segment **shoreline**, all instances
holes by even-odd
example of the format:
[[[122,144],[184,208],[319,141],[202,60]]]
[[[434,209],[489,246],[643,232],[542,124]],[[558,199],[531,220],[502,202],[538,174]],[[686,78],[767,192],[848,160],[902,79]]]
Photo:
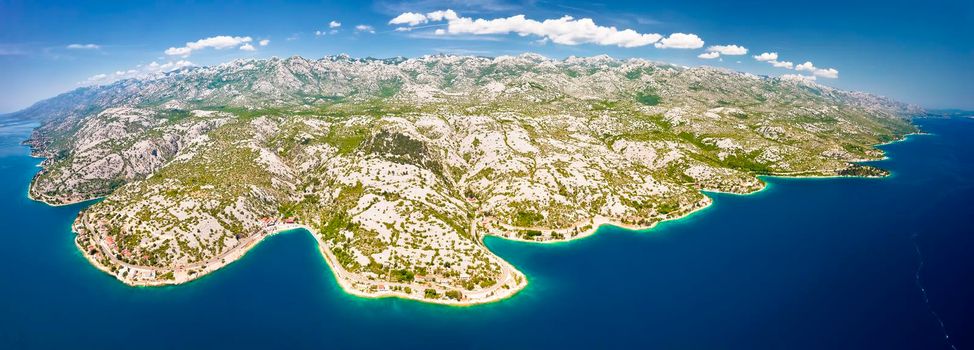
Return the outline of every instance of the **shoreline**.
[[[511,237],[498,234],[488,233],[483,237],[490,236],[510,241],[525,243],[542,245],[568,243],[593,236],[605,226],[611,226],[635,232],[643,233],[652,229],[661,223],[681,220],[706,209],[712,206],[714,201],[711,197],[704,194],[704,198],[697,202],[702,204],[692,209],[674,216],[654,222],[646,226],[641,226],[623,223],[620,219],[601,216],[597,216],[591,219],[591,228],[581,232],[575,236],[562,238],[543,240],[531,240],[525,239],[515,236]],[[579,226],[577,225],[566,228],[558,229],[546,229],[553,232],[564,231],[570,231]]]
[[[888,175],[880,176],[845,175],[799,175],[777,174],[755,174],[756,177],[762,180],[762,186],[754,191],[743,193],[706,189],[699,190],[705,197],[706,204],[700,207],[692,209],[675,217],[664,219],[653,223],[645,227],[623,223],[615,219],[599,216],[592,218],[592,228],[573,237],[545,240],[531,240],[520,238],[516,236],[512,237],[488,233],[487,235],[511,241],[543,245],[548,244],[566,243],[590,237],[596,234],[602,226],[608,225],[627,230],[641,232],[651,230],[661,223],[678,221],[687,218],[712,206],[715,200],[706,193],[722,194],[738,196],[746,196],[755,195],[768,190],[770,184],[762,179],[768,178],[777,179],[812,180],[823,179],[821,180],[851,178],[874,179],[881,179],[893,176],[892,171]],[[906,141],[913,136],[934,135],[921,131],[904,134],[899,139],[873,145],[873,147],[880,147]],[[871,160],[865,160],[849,163],[879,162],[890,159],[885,154],[882,158]],[[578,225],[560,229],[545,229],[549,231],[570,231]]]
[[[410,287],[413,292],[420,292],[422,287],[430,287],[414,283],[405,284],[385,281],[359,281],[337,264],[337,260],[312,228],[302,224],[287,224],[275,226],[273,230],[228,251],[224,255],[205,262],[200,270],[190,274],[186,271],[181,271],[171,280],[139,280],[124,276],[98,261],[80,243],[81,236],[75,228],[78,224],[77,217],[72,225],[73,240],[76,247],[90,264],[129,286],[136,287],[152,287],[181,285],[197,280],[239,260],[268,237],[281,233],[302,229],[314,238],[319,251],[337,283],[345,293],[357,297],[370,299],[389,298],[404,299],[439,305],[461,307],[486,304],[508,299],[527,287],[528,281],[527,276],[501,257],[494,255],[501,267],[505,280],[495,288],[477,292],[488,294],[475,299],[464,300],[446,299],[430,299],[419,293],[409,293],[399,290],[366,291],[356,287],[355,283],[372,287],[379,285],[395,284],[399,287]],[[554,244],[565,243],[593,236],[607,225],[639,233],[645,233],[663,222],[676,222],[711,207],[715,200],[708,193],[744,196],[757,194],[767,190],[771,185],[762,178],[801,179],[871,178],[882,178],[892,176],[892,172],[884,176],[829,175],[790,175],[784,174],[754,175],[763,182],[761,187],[751,192],[741,193],[701,189],[703,197],[694,207],[682,213],[642,226],[623,223],[619,219],[597,216],[567,228],[545,230],[552,232],[569,232],[583,225],[592,225],[590,228],[571,237],[543,240],[531,240],[487,232],[478,237],[478,241],[489,253],[494,253],[485,247],[484,239],[489,236],[516,242],[539,244]],[[34,183],[32,179],[27,191],[27,198],[55,208],[97,200],[101,197],[56,204],[34,198],[31,194]],[[930,135],[927,133],[918,132],[905,135],[899,139],[873,146],[879,147],[908,140],[913,135]],[[118,264],[128,272],[140,272],[139,267],[122,263]],[[512,288],[504,288],[510,278],[515,282]],[[889,159],[885,156],[881,159],[864,161],[871,162]],[[143,267],[152,271],[155,277],[155,267]],[[471,223],[476,228],[479,218]],[[180,268],[169,271],[175,273]],[[106,253],[99,247],[101,254]]]
[[[228,255],[220,259],[208,260],[200,271],[193,274],[181,273],[174,280],[139,280],[122,276],[90,255],[79,243],[77,231],[71,230],[76,235],[74,243],[86,260],[100,270],[126,285],[132,287],[159,287],[184,285],[205,277],[241,259],[266,239],[281,233],[303,230],[314,238],[319,252],[338,284],[345,293],[357,297],[370,299],[389,298],[397,298],[448,306],[471,306],[490,303],[510,298],[528,286],[526,276],[505,260],[498,258],[499,263],[511,273],[509,279],[515,279],[513,288],[501,288],[507,283],[499,283],[497,288],[490,290],[490,295],[481,298],[460,300],[450,299],[427,299],[421,294],[425,286],[417,284],[399,284],[411,287],[416,293],[407,293],[395,290],[383,290],[374,292],[364,291],[354,286],[352,274],[337,265],[336,259],[313,229],[303,224],[284,224],[254,240],[230,250]],[[360,282],[364,284],[393,284],[393,282],[379,281]],[[130,271],[141,268],[132,266],[122,266]]]

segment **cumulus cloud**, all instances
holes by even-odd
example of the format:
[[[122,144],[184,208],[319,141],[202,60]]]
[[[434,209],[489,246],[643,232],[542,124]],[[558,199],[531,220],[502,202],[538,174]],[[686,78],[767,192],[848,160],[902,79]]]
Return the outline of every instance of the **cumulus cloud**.
[[[839,72],[833,68],[827,68],[825,69],[817,67],[811,62],[809,61],[796,65],[792,62],[788,61],[778,61],[778,54],[774,52],[766,52],[756,56],[753,56],[755,60],[759,61],[766,62],[777,68],[792,69],[798,71],[805,71],[811,73],[810,78],[820,77],[834,79],[838,78]],[[808,76],[802,76],[807,78]]]
[[[96,85],[109,84],[116,81],[135,78],[140,79],[151,78],[159,74],[166,73],[186,67],[195,66],[192,62],[185,60],[179,60],[177,61],[171,61],[161,64],[154,61],[148,64],[143,65],[139,65],[132,69],[126,70],[120,70],[113,73],[115,74],[97,74],[88,78],[84,81],[79,83],[81,85]]]
[[[171,47],[165,51],[166,56],[167,55],[177,56],[189,56],[193,50],[188,47],[181,47],[177,48],[175,47]]]
[[[720,57],[720,53],[718,52],[706,52],[697,56],[698,58],[705,59],[714,59]]]
[[[715,45],[707,48],[706,51],[711,53],[715,52],[724,55],[744,55],[748,53],[748,49],[744,47],[736,45]]]
[[[788,61],[784,61],[771,60],[767,62],[771,64],[775,67],[778,68],[793,69],[793,62]]]
[[[445,20],[450,21],[459,19],[459,16],[452,10],[449,9],[445,10],[440,10],[431,12],[427,14],[428,18],[433,21],[441,21]]]
[[[329,28],[331,28],[333,29],[341,27],[342,24],[340,22],[333,20],[329,22]]]
[[[815,66],[809,61],[805,61],[807,62],[795,66],[795,70],[800,71],[807,71],[811,73],[815,76],[826,78],[834,79],[838,78],[838,71],[833,68],[822,69]]]
[[[387,23],[393,25],[404,25],[402,24],[413,26],[426,23],[428,22],[427,16],[421,13],[405,12],[394,18]]]
[[[259,43],[260,46],[267,46],[269,44],[270,40],[266,39],[262,39],[264,40],[260,40]]]
[[[555,19],[547,19],[540,21],[527,18],[523,15],[490,19],[462,17],[452,10],[441,10],[424,14],[420,13],[406,12],[390,20],[389,24],[396,25],[416,26],[424,23],[446,21],[446,28],[441,28],[434,31],[435,35],[499,35],[516,34],[522,36],[535,36],[559,44],[568,45],[591,44],[625,47],[641,47],[659,42],[662,36],[655,33],[640,33],[631,29],[620,30],[615,27],[598,25],[590,18],[576,19],[570,15]],[[687,46],[697,48],[704,44],[696,35],[677,33],[671,36],[669,47]]]
[[[88,43],[90,44],[71,44],[66,46],[67,49],[84,50],[89,50],[100,49],[100,45],[94,44]]]
[[[736,45],[715,45],[707,48],[705,53],[698,55],[698,58],[707,59],[713,59],[718,58],[722,55],[729,55],[733,56],[740,55],[745,55],[748,51],[748,49],[744,47]]]
[[[664,49],[668,48],[687,49],[696,49],[704,46],[704,41],[694,34],[676,33],[672,33],[669,37],[661,39],[659,42],[655,43],[655,47]]]
[[[815,71],[814,74],[821,77],[833,79],[837,79],[839,73],[836,69],[832,68],[829,68],[825,69],[820,69]]]
[[[252,45],[248,43],[239,47],[240,50],[247,51],[256,51],[256,48]]]
[[[753,56],[755,60],[764,62],[769,61],[777,60],[779,55],[775,52],[764,52],[759,55]]]
[[[355,26],[355,30],[358,32],[365,32],[373,34],[375,33],[375,31],[373,27],[369,25],[360,24]]]
[[[245,50],[247,50],[242,47],[247,46],[253,48],[253,46],[249,44],[252,40],[250,36],[245,37],[233,36],[216,36],[208,38],[202,39],[193,42],[187,42],[185,46],[181,47],[171,47],[165,51],[165,55],[188,57],[192,52],[206,48],[223,49],[234,47],[239,47]]]
[[[798,65],[794,68],[798,71],[814,71],[816,68],[811,62],[807,61],[806,62]]]

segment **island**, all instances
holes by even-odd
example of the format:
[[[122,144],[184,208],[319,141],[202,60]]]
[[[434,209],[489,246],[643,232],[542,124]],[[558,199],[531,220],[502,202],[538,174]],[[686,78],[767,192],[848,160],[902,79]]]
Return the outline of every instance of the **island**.
[[[561,242],[589,236],[606,224],[641,230],[710,205],[706,192],[751,193],[764,187],[761,176],[886,176],[889,172],[862,163],[885,157],[876,146],[918,131],[909,118],[922,112],[916,107],[866,93],[837,90],[805,79],[761,76],[708,67],[691,68],[639,59],[618,60],[605,56],[550,59],[533,53],[516,56],[484,57],[443,55],[384,59],[331,56],[311,61],[301,57],[238,60],[212,67],[189,67],[151,77],[77,89],[19,112],[44,121],[26,142],[42,161],[28,192],[31,198],[55,206],[100,199],[80,211],[73,225],[77,246],[92,264],[127,284],[141,286],[180,284],[199,278],[236,260],[269,235],[297,228],[310,232],[339,284],[349,293],[366,297],[391,296],[444,304],[465,305],[492,302],[515,294],[529,283],[522,272],[487,249],[485,236],[533,242]]]

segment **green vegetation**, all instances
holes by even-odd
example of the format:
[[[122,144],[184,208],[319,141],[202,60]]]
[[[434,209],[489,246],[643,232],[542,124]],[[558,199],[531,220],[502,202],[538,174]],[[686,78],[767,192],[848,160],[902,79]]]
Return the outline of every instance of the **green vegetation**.
[[[411,271],[403,269],[399,269],[401,270],[396,270],[392,271],[391,276],[391,280],[395,282],[410,282],[414,281],[415,277],[414,273]]]
[[[209,69],[207,74],[188,72],[150,83],[136,96],[132,92],[105,90],[86,107],[72,101],[71,117],[45,123],[30,143],[47,161],[31,187],[32,197],[58,204],[107,195],[81,213],[86,229],[113,238],[107,257],[168,271],[179,265],[208,262],[265,234],[281,217],[311,226],[339,269],[370,281],[358,286],[378,293],[380,283],[411,294],[402,284],[432,285],[421,294],[428,299],[464,300],[486,288],[513,288],[500,260],[483,246],[483,236],[494,234],[540,241],[572,238],[593,227],[595,216],[644,227],[700,207],[702,189],[744,193],[760,188],[759,174],[886,175],[884,170],[848,162],[881,157],[874,144],[896,139],[916,129],[900,116],[906,108],[884,99],[769,78],[754,78],[719,70],[600,58],[538,63],[538,57],[507,57],[503,59],[426,57],[421,60],[367,60],[336,57],[315,61],[300,59],[239,62]],[[106,101],[138,101],[138,108]]]
[[[462,293],[458,291],[455,290],[445,291],[445,296],[448,298],[460,301],[463,297]]]
[[[535,230],[522,230],[520,231],[519,232],[519,236],[524,239],[533,240],[537,238],[542,236],[542,232]]]
[[[540,223],[544,218],[541,214],[531,211],[520,211],[516,213],[513,223],[515,226],[522,227],[531,227],[535,225]]]
[[[379,91],[378,96],[382,98],[386,98],[394,96],[395,94],[399,92],[403,85],[402,81],[398,79],[392,80],[385,80],[379,82]]]
[[[651,106],[655,106],[660,104],[661,100],[660,96],[659,96],[654,93],[650,91],[646,91],[636,94],[636,101],[644,105]]]

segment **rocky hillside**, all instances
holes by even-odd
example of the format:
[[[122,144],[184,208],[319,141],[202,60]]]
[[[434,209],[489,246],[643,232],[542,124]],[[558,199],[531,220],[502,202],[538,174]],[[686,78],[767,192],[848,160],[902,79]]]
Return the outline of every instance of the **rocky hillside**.
[[[188,68],[147,80],[128,80],[65,94],[21,112],[46,119],[27,142],[45,160],[29,191],[33,198],[56,205],[106,197],[83,211],[76,222],[79,244],[93,261],[126,282],[141,284],[176,283],[194,278],[228,263],[262,237],[275,220],[291,219],[312,229],[343,287],[364,295],[392,295],[443,302],[482,302],[513,293],[523,285],[525,277],[483,247],[483,235],[542,241],[565,240],[591,233],[603,222],[643,227],[690,212],[710,203],[700,190],[748,193],[764,186],[757,175],[882,176],[886,171],[853,163],[883,157],[873,146],[915,131],[908,119],[917,109],[870,94],[842,91],[804,81],[763,77],[711,68],[686,68],[640,60],[619,61],[604,56],[555,60],[527,54],[514,57],[429,56],[415,59],[354,59],[347,56],[236,61],[213,67]]]

